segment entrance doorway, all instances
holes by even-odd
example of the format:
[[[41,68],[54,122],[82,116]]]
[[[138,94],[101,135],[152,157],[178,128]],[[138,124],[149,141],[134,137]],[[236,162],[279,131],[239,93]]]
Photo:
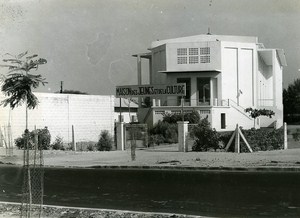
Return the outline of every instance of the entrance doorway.
[[[186,95],[184,97],[184,105],[190,106],[188,105],[190,105],[191,89],[191,78],[177,78],[177,83],[185,83],[186,85]],[[178,103],[180,106],[181,102],[181,97],[178,97]]]
[[[212,78],[204,77],[202,78],[197,78],[197,89],[199,94],[198,97],[198,105],[210,105],[211,94],[210,80]]]

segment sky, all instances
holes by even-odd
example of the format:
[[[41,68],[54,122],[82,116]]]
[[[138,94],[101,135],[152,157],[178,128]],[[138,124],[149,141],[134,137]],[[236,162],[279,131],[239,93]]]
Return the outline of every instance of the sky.
[[[296,79],[300,77],[300,0],[294,0],[0,0],[0,60],[7,58],[6,53],[18,54],[28,50],[30,54],[37,54],[41,57],[47,59],[48,63],[40,67],[37,73],[42,74],[49,82],[43,87],[38,88],[38,91],[47,92],[56,92],[60,90],[60,82],[63,81],[64,89],[75,90],[98,95],[115,94],[115,85],[130,85],[137,84],[137,64],[133,54],[146,52],[152,41],[203,34],[207,33],[209,27],[212,34],[223,35],[257,36],[260,43],[264,44],[266,48],[284,48],[288,65],[283,71],[283,84],[285,88]],[[145,83],[149,82],[147,61],[143,61],[142,81]],[[1,67],[0,73],[5,74],[7,70]]]

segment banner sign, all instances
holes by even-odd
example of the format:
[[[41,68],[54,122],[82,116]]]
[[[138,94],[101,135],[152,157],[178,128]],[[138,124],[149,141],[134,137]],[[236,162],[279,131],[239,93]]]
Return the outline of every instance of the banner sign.
[[[185,96],[186,94],[186,87],[185,83],[178,83],[174,84],[167,84],[161,85],[163,84],[155,85],[137,85],[121,86],[117,86],[116,89],[116,97],[120,98],[122,97],[126,98],[127,97],[137,97],[158,96]]]

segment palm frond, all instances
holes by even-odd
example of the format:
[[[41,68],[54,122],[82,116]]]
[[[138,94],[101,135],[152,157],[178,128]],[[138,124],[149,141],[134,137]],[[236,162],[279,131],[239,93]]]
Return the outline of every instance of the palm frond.
[[[35,60],[33,59],[39,56],[35,54],[27,57],[26,56],[26,61],[19,60],[28,54],[27,50],[26,52],[20,54],[14,59],[5,59],[2,61],[12,63],[9,65],[0,65],[0,67],[8,67],[9,71],[7,76],[2,78],[3,84],[1,88],[7,98],[0,103],[0,104],[5,106],[9,105],[12,109],[26,102],[26,106],[30,109],[34,109],[37,106],[39,102],[36,96],[32,93],[32,89],[39,87],[40,84],[44,85],[47,83],[44,78],[40,75],[35,75],[28,72],[33,69],[38,69],[38,66],[47,63],[46,59],[40,58]]]
[[[9,70],[8,73],[9,74],[13,73],[11,72],[22,71],[26,71],[24,69],[20,68],[16,68]]]
[[[13,64],[21,64],[24,62],[18,59],[3,59],[4,62],[11,62]]]
[[[5,53],[4,55],[8,55],[15,58],[17,57],[9,53]]]
[[[27,55],[28,51],[26,51],[22,53],[17,56],[18,59],[20,59],[26,55]]]
[[[33,58],[38,57],[37,53],[36,55],[35,53],[34,55],[26,57],[26,59],[27,61],[32,59]]]

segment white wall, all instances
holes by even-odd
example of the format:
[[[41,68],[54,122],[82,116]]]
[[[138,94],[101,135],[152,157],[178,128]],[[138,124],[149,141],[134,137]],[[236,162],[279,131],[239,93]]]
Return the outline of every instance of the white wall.
[[[165,84],[166,80],[166,75],[163,73],[158,72],[161,71],[165,71],[166,69],[166,47],[167,46],[163,45],[153,49],[152,54],[152,63],[151,61],[152,67],[151,66],[152,71],[151,73],[152,75],[150,76],[151,80],[150,83],[153,84]]]
[[[246,113],[242,113],[236,110],[235,108],[231,107],[216,107],[212,108],[212,119],[211,123],[213,127],[214,128],[218,131],[231,131],[235,129],[237,124],[245,129],[250,129],[254,127],[254,120],[247,115]],[[226,127],[225,129],[221,129],[221,113],[225,113],[226,119]]]
[[[221,73],[222,80],[221,85],[222,99],[230,99],[234,101],[239,105],[243,107],[252,107],[256,105],[256,96],[255,91],[256,85],[255,83],[256,77],[255,73],[257,68],[257,62],[255,61],[256,55],[256,44],[252,43],[225,42],[224,42],[222,42],[222,75]]]
[[[114,96],[110,95],[101,96],[91,95],[51,94],[53,93],[35,93],[40,102],[37,108],[33,110],[29,110],[29,131],[33,130],[35,126],[38,128],[43,128],[47,126],[54,141],[56,136],[62,136],[65,142],[70,142],[72,139],[72,126],[74,124],[76,141],[97,141],[101,130],[107,130],[112,134],[114,134]],[[24,132],[25,126],[25,108],[24,105],[11,110],[11,116],[12,135],[13,139],[19,137]],[[9,108],[0,107],[0,126],[7,125],[9,118]],[[1,94],[0,99],[4,98]]]
[[[237,102],[237,80],[238,60],[238,49],[236,48],[224,48],[222,51],[222,72],[221,77],[222,83],[222,89],[221,91],[222,95],[222,99],[230,99],[236,102]]]
[[[251,49],[241,49],[239,53],[239,70],[238,83],[239,89],[241,92],[239,96],[239,105],[244,106],[250,106],[254,105],[254,100],[253,87],[254,83],[253,76],[253,50]]]
[[[170,71],[201,71],[220,70],[221,68],[221,53],[220,42],[218,41],[208,41],[206,42],[192,42],[172,43],[168,43],[166,47],[167,51],[167,61],[166,59],[167,66],[167,70]],[[200,48],[206,48],[206,47],[210,48],[210,51],[208,55],[210,59],[209,63],[200,63],[199,59],[199,63],[189,64],[189,60],[187,60],[187,64],[178,64],[176,59],[180,56],[177,56],[177,49],[180,48],[187,48],[187,56],[189,59],[189,48],[198,48],[198,56],[200,56]]]

